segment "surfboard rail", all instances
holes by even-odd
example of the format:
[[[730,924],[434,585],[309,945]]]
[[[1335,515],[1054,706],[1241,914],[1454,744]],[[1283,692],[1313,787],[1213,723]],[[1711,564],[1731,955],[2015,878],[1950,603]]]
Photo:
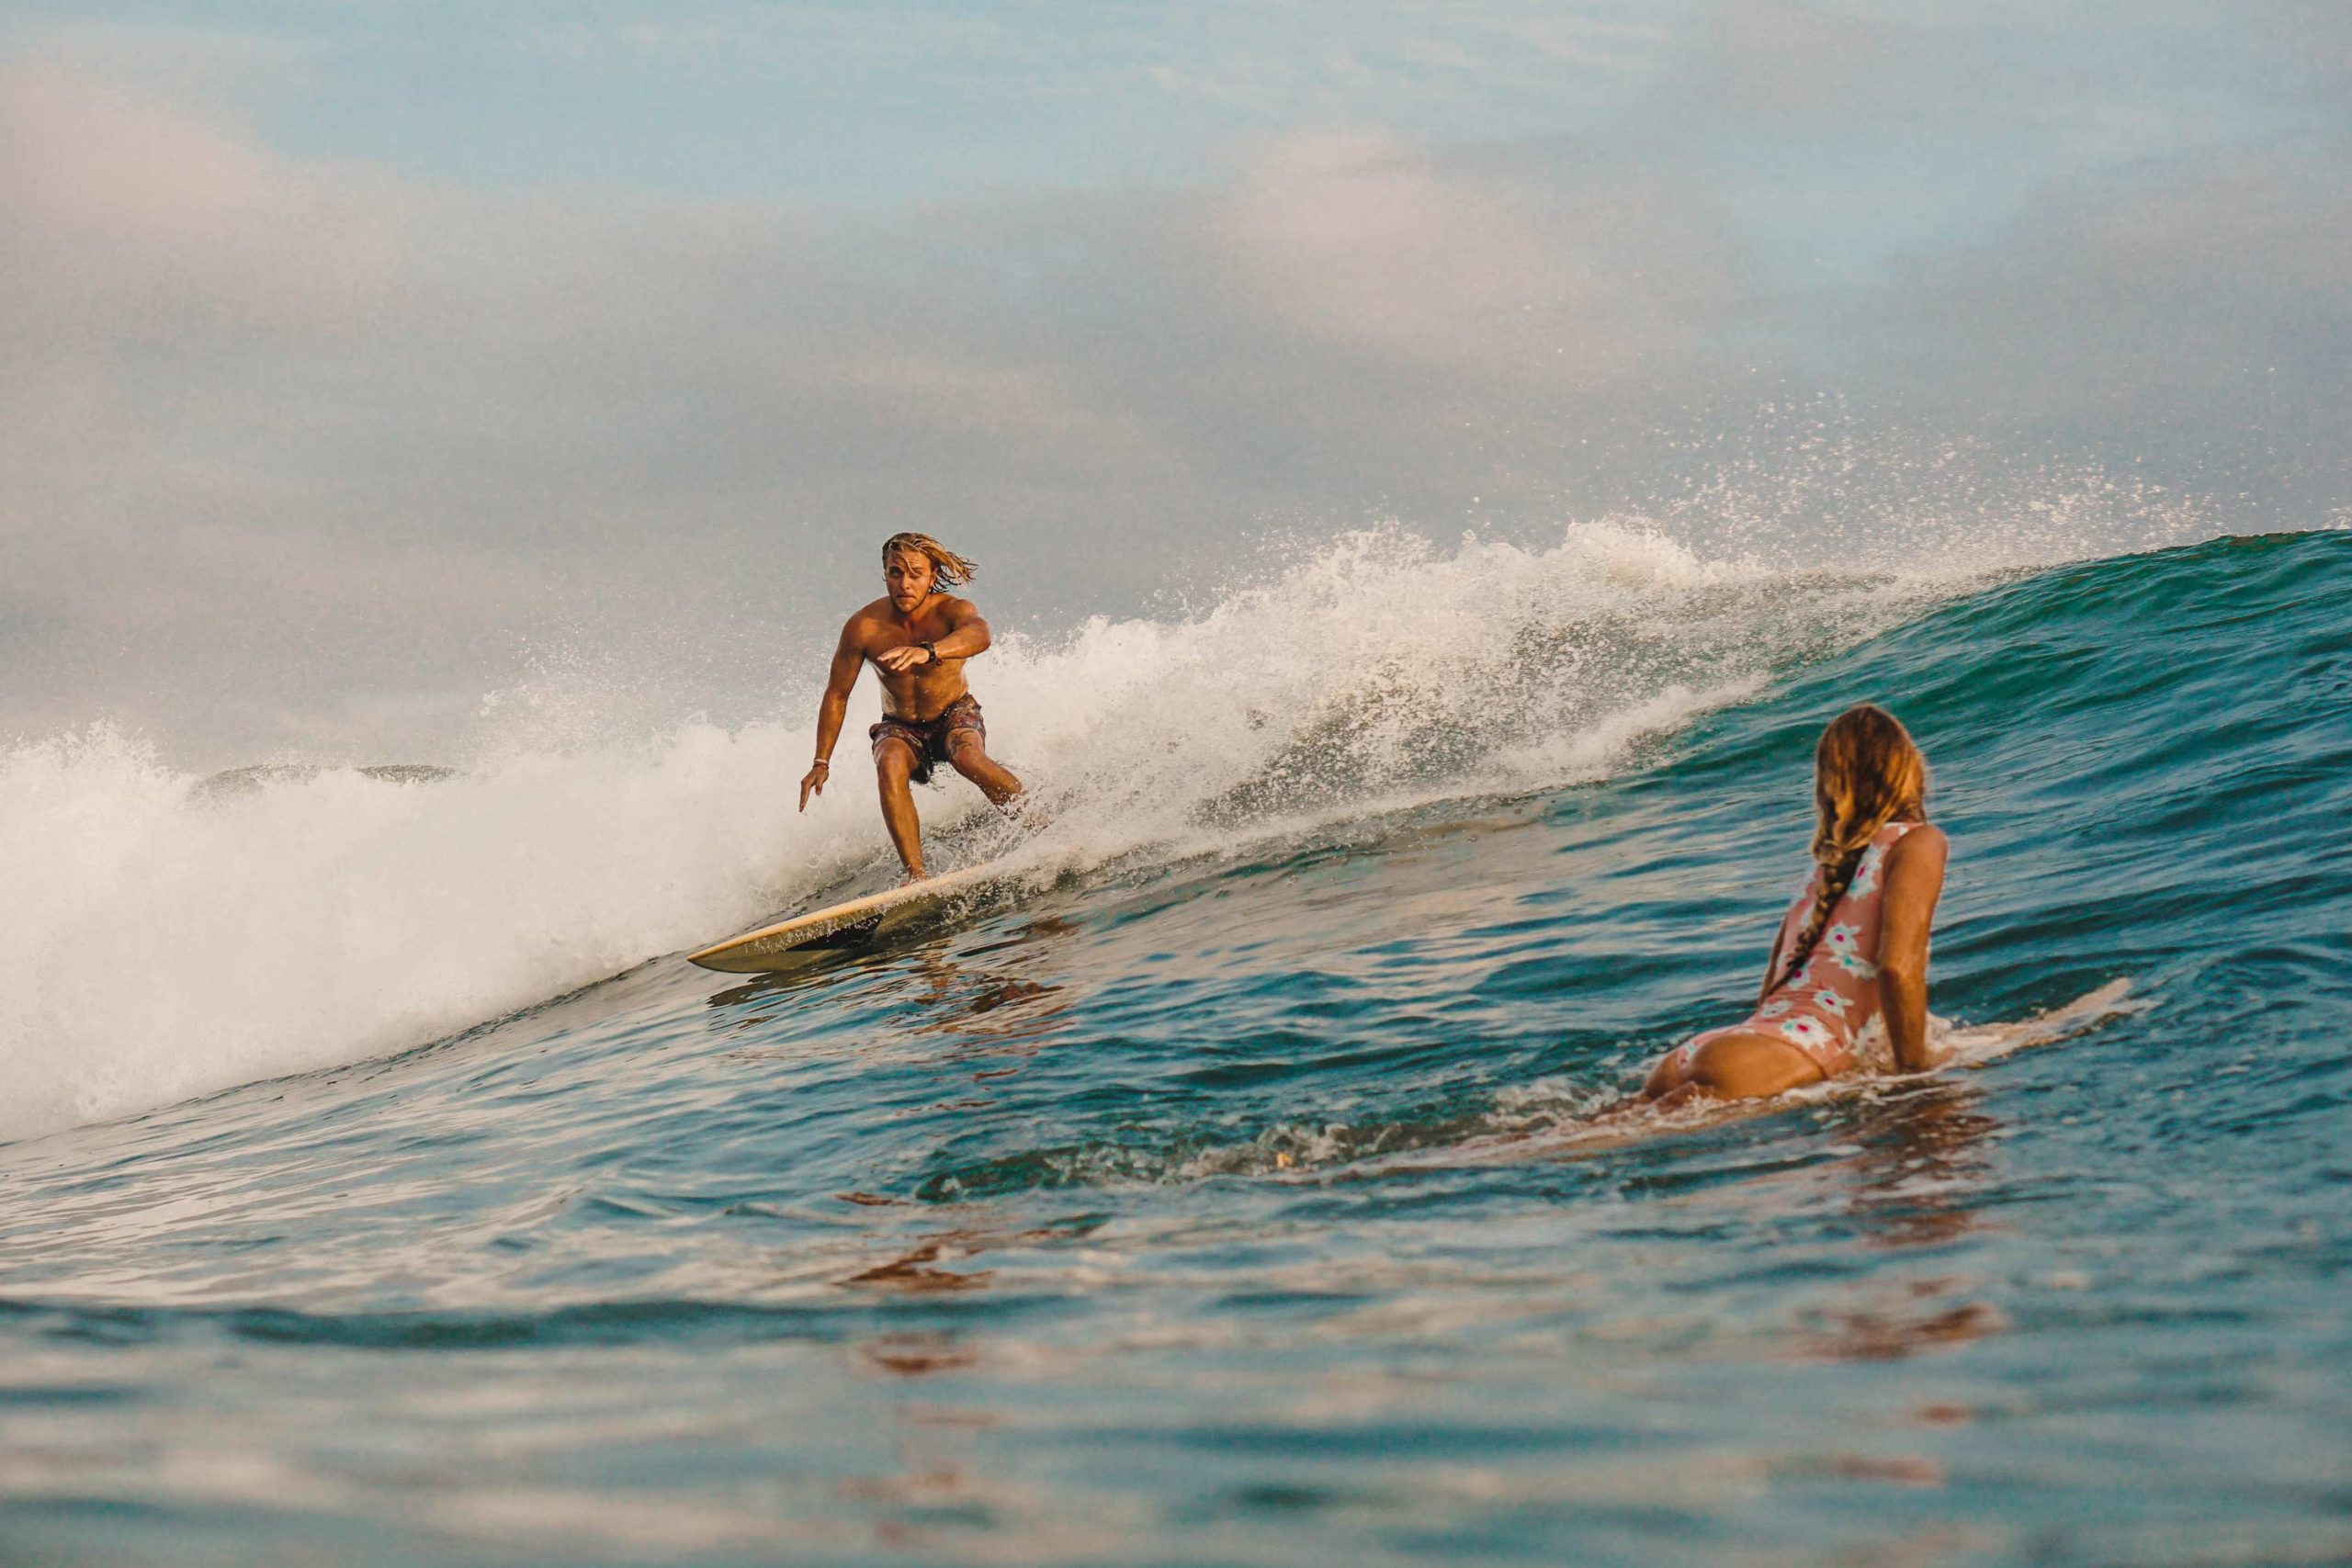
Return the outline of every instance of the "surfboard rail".
[[[775,970],[781,960],[843,931],[871,921],[877,926],[888,916],[907,913],[1008,874],[1001,862],[989,862],[815,910],[739,935],[686,955],[688,963],[720,973],[758,974]]]

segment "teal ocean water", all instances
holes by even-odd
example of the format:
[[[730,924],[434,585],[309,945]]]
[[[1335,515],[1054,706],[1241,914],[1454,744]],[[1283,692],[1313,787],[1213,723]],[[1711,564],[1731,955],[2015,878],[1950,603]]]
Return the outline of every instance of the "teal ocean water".
[[[862,767],[806,820],[789,811],[806,730],[686,726],[635,750],[538,749],[438,777],[282,773],[198,782],[104,730],[17,749],[0,770],[8,859],[26,895],[0,974],[0,1558],[10,1562],[2324,1562],[2352,1549],[2352,536],[2252,537],[1973,578],[1762,571],[1604,528],[1542,550],[1374,539],[1182,623],[1102,623],[973,671],[1002,753],[1037,776],[1056,821],[1016,845],[961,792],[929,795],[942,867],[1009,852],[1012,884],[872,949],[751,984],[689,969],[676,952],[883,875]],[[1804,852],[1812,739],[1828,715],[1862,698],[1892,705],[1928,753],[1953,862],[1936,936],[1932,1008],[1988,1045],[1974,1066],[1597,1137],[1582,1122],[1685,1034],[1736,1016]],[[2092,996],[2072,1029],[2012,1028]]]

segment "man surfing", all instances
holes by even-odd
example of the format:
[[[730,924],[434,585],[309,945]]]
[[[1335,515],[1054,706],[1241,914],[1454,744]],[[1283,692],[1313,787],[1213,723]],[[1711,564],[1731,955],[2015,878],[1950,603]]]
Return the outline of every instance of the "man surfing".
[[[864,661],[873,661],[883,688],[884,718],[869,729],[884,821],[910,883],[925,877],[911,784],[929,784],[935,766],[944,761],[978,786],[998,808],[1015,814],[1024,788],[1017,777],[986,754],[983,715],[963,675],[965,662],[990,647],[989,627],[970,602],[944,592],[969,581],[977,567],[922,533],[899,533],[886,541],[882,550],[887,593],[851,615],[842,632],[820,708],[813,765],[800,782],[799,810],[823,790],[850,695]]]

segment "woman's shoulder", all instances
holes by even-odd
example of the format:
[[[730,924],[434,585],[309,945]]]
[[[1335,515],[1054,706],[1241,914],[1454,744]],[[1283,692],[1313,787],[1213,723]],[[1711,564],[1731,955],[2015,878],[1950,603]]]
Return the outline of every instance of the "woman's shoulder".
[[[1889,865],[1929,862],[1940,864],[1948,858],[1950,840],[1941,829],[1928,822],[1890,823],[1883,831],[1892,835],[1884,840]]]

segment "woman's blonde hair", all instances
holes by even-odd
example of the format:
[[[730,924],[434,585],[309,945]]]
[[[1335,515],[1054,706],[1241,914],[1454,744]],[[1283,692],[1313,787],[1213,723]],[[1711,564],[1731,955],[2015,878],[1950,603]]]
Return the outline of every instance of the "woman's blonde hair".
[[[920,554],[928,558],[933,567],[935,586],[943,589],[963,586],[977,574],[978,564],[947,549],[930,535],[917,532],[900,532],[883,542],[882,553],[885,563],[893,553]]]
[[[1906,813],[1925,821],[1928,778],[1925,759],[1901,723],[1884,709],[1863,703],[1833,718],[1821,736],[1815,750],[1816,827],[1811,853],[1820,867],[1818,889],[1776,985],[1784,983],[1801,968],[1821,936],[1830,913],[1850,886],[1864,849],[1886,823]]]

